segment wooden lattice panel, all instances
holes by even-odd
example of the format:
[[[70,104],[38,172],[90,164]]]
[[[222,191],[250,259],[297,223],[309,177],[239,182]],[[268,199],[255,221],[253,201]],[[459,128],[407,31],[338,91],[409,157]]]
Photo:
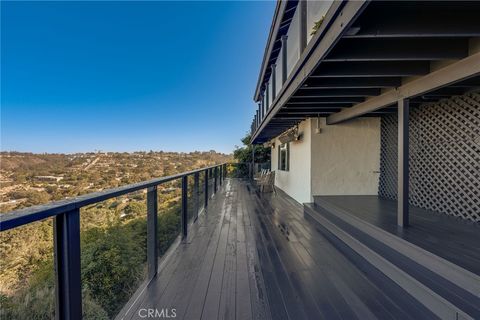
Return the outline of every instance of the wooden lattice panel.
[[[410,203],[416,206],[437,211],[464,219],[480,222],[480,93],[470,93],[465,95],[442,100],[437,103],[424,104],[419,107],[410,109],[410,158]],[[393,114],[382,118],[381,127],[381,159],[379,189],[379,194],[389,198],[396,199],[397,179],[397,116]]]

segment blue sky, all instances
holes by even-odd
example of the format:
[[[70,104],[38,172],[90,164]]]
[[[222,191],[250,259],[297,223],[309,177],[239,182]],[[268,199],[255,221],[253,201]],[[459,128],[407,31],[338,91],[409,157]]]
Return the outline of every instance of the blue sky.
[[[1,151],[57,152],[162,150],[174,151],[215,150],[230,153],[249,129],[255,106],[252,98],[275,5],[274,1],[252,2],[215,1],[211,2],[7,2],[2,1],[1,20]]]

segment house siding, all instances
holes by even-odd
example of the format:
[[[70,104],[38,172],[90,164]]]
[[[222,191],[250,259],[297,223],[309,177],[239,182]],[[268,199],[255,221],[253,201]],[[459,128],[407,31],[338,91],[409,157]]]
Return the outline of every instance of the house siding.
[[[301,141],[296,141],[290,142],[290,155],[289,170],[287,171],[278,170],[278,154],[277,150],[279,145],[281,144],[278,138],[274,139],[275,145],[275,149],[271,153],[271,160],[272,170],[276,170],[275,186],[281,189],[294,199],[300,203],[310,202],[313,200],[310,186],[311,174],[311,122],[309,118],[299,124],[299,131],[302,135]]]
[[[320,134],[315,133],[316,125],[316,119],[312,119],[312,149],[311,153],[312,173],[311,187],[313,195],[377,195],[380,161],[380,118],[369,117],[367,118],[360,118],[340,124],[326,126],[326,118],[320,118],[320,126],[321,130]]]

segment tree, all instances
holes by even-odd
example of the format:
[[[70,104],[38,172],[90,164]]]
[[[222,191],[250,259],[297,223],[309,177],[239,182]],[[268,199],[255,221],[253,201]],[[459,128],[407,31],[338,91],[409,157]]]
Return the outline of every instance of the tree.
[[[244,146],[239,148],[238,145],[234,151],[234,157],[238,162],[243,163],[248,163],[252,162],[252,148],[253,148],[255,155],[254,154],[255,159],[255,163],[261,163],[270,162],[270,155],[271,151],[270,148],[266,148],[262,145],[253,145],[250,143],[252,135],[248,134],[243,138],[241,140]]]

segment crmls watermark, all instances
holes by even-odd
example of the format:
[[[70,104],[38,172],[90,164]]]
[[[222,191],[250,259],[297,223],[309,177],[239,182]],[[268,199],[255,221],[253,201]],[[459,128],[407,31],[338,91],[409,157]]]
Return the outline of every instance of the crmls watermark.
[[[140,318],[163,318],[165,319],[176,318],[176,309],[174,308],[164,308],[160,309],[154,308],[142,308],[138,310],[138,314]]]

